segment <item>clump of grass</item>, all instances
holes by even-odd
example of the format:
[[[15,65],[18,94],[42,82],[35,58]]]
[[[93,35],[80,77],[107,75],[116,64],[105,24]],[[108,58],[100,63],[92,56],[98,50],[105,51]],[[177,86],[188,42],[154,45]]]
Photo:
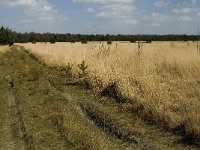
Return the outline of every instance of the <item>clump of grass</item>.
[[[2,46],[4,45],[0,45],[0,52],[3,53],[7,52],[9,50],[9,46],[6,45]]]
[[[28,81],[35,81],[39,79],[41,71],[39,67],[37,65],[33,64],[25,63],[27,64],[21,64],[21,69],[23,76],[27,78]]]
[[[24,53],[26,54],[19,52],[18,53],[14,46],[13,48],[12,51],[16,51],[15,55],[16,55],[15,57],[20,61],[16,62],[10,62],[13,64],[15,63],[20,66],[17,67],[21,70],[19,70],[21,75],[27,79],[27,81],[37,81],[39,79],[40,75],[42,72],[41,68],[39,64],[40,64],[39,59],[35,58],[33,54],[29,53]]]

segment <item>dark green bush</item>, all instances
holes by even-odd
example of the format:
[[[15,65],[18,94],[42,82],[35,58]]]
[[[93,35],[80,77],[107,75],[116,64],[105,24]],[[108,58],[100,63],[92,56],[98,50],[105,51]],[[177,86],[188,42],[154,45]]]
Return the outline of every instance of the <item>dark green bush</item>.
[[[152,43],[152,41],[151,40],[147,40],[146,43]]]
[[[75,43],[75,39],[74,41],[73,39],[69,42],[74,43]]]
[[[136,40],[132,39],[129,41],[132,43],[136,43]]]
[[[108,42],[107,40],[107,44],[112,44],[112,41],[110,39]]]
[[[7,28],[4,28],[3,25],[0,29],[0,44],[4,45],[8,44],[11,45],[9,44],[14,42],[14,33],[11,29]]]
[[[9,46],[13,46],[14,44],[14,42],[10,42],[9,45]]]
[[[55,44],[56,42],[56,41],[53,37],[50,41],[51,44]]]
[[[87,44],[88,43],[87,40],[82,40],[81,43],[83,44]]]

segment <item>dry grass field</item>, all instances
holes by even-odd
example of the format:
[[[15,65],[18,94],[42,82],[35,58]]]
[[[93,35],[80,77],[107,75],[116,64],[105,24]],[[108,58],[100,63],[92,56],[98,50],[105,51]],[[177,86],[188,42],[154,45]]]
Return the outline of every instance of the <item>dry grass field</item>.
[[[5,45],[7,46],[0,46],[0,52],[5,53],[8,49],[9,51],[9,46]]]
[[[136,112],[142,118],[147,121],[158,125],[168,130],[183,133],[187,141],[189,139],[193,142],[199,143],[200,139],[200,65],[200,54],[196,51],[196,42],[160,42],[146,43],[139,47],[137,43],[121,42],[114,42],[110,45],[100,42],[92,42],[87,44],[75,43],[66,43],[46,44],[42,43],[32,44],[16,44],[22,46],[50,65],[64,67],[72,72],[73,77],[78,79],[80,74],[84,75],[83,80],[98,93],[112,93],[118,98],[123,99],[122,107],[127,107],[132,111]],[[84,71],[80,69],[80,64],[88,67]],[[81,62],[85,60],[85,65]]]

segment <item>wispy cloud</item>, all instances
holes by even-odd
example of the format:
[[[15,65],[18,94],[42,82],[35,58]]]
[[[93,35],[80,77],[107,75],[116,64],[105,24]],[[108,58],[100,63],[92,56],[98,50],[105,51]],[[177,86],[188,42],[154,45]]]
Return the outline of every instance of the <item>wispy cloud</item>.
[[[179,14],[186,13],[184,14],[191,13],[192,12],[192,8],[178,8],[180,9],[176,8],[178,9],[173,9],[173,12],[178,14],[181,13]]]
[[[164,7],[168,6],[171,2],[172,1],[166,0],[156,0],[158,1],[154,2],[154,6],[157,7]]]
[[[150,15],[146,16],[146,19],[154,23],[151,24],[155,26],[165,23],[180,22],[187,22],[191,21],[192,18],[189,16],[183,15],[179,16],[175,15],[166,15],[158,13],[153,13]]]
[[[155,22],[153,23],[157,23],[170,22],[173,18],[173,16],[165,15],[164,15],[160,13],[152,13],[149,17],[148,15],[148,19],[152,20],[153,21]]]
[[[125,4],[129,4],[133,2],[133,0],[122,0],[124,1],[120,0],[71,0],[74,2],[88,2],[92,3],[90,2],[94,3],[107,4],[121,3]]]
[[[95,11],[96,10],[90,7],[88,8],[87,8],[86,12],[89,13],[94,13]]]
[[[194,6],[196,4],[196,0],[190,0]]]
[[[92,3],[100,5],[100,11],[96,13],[96,17],[99,18],[114,20],[120,20],[120,22],[124,22],[130,23],[130,22],[134,23],[138,22],[134,19],[133,18],[134,10],[136,9],[134,5],[134,0],[100,0],[72,0],[73,2],[86,3]]]
[[[188,22],[192,20],[193,19],[189,16],[181,16],[177,18],[180,22],[181,21]]]
[[[15,8],[19,8],[23,10],[25,14],[28,18],[18,22],[25,23],[42,22],[51,22],[56,20],[54,19],[61,19],[61,21],[64,17],[66,20],[66,17],[59,15],[58,16],[57,9],[55,9],[53,5],[52,5],[46,0],[5,0],[0,0],[0,7]]]
[[[161,24],[154,22],[156,23],[152,23],[148,26],[155,27],[159,27],[160,25]]]

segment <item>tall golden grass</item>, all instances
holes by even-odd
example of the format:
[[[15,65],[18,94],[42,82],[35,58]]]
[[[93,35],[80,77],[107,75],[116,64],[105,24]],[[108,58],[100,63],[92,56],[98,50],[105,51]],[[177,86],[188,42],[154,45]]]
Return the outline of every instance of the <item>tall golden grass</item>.
[[[9,51],[9,46],[5,45],[6,46],[0,46],[0,52],[5,53],[8,49]]]
[[[49,44],[44,44],[40,43],[36,44],[17,44],[23,46],[34,54],[42,58],[47,63],[51,65],[66,66],[68,63],[73,64],[73,76],[78,76],[78,65],[84,60],[88,66],[87,73],[87,80],[92,87],[98,92],[102,91],[110,85],[115,85],[117,92],[132,104],[132,109],[137,112],[140,116],[165,128],[172,130],[180,130],[188,136],[193,138],[194,141],[198,142],[200,138],[200,65],[200,54],[197,53],[196,47],[196,43],[192,42],[161,42],[145,43],[139,55],[138,50],[138,43],[120,42],[114,42],[110,46],[105,43],[95,42],[85,44],[78,43],[74,44],[69,43]]]

